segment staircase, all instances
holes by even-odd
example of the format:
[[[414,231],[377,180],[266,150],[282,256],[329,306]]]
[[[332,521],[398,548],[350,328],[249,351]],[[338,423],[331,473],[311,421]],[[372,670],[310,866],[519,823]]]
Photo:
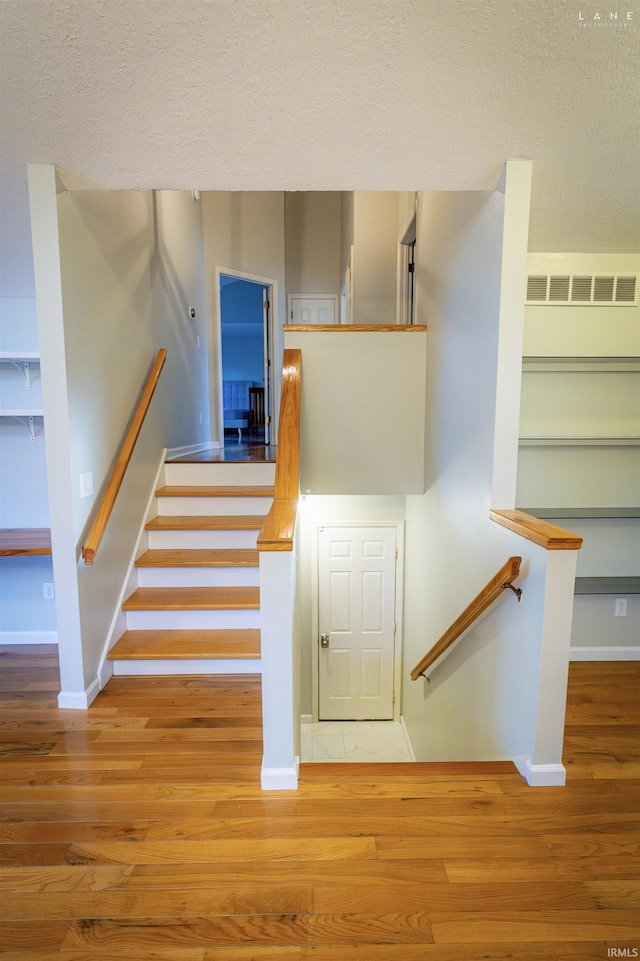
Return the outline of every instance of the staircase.
[[[138,586],[122,603],[127,628],[108,654],[115,675],[194,674],[260,674],[260,611],[257,537],[273,499],[274,463],[186,463],[172,462],[165,464],[165,485],[156,492],[158,514],[147,523],[136,563]]]

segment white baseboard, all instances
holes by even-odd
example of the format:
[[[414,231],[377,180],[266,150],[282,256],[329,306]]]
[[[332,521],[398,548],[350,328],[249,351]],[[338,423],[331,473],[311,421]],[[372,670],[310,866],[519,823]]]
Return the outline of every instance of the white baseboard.
[[[58,696],[58,707],[61,709],[87,709],[99,692],[100,688],[99,682],[96,678],[85,691],[75,692],[71,692],[61,691]]]
[[[13,645],[58,644],[58,631],[0,631],[0,645]]]
[[[258,675],[262,673],[261,659],[228,659],[224,660],[206,659],[181,659],[179,660],[116,660],[112,661],[114,676],[146,676],[169,675]]]
[[[296,790],[298,787],[298,771],[296,766],[285,768],[268,768],[263,766],[261,772],[261,786],[262,790]]]
[[[566,770],[562,764],[532,764],[530,758],[525,763],[524,776],[529,786],[536,787],[564,786],[566,782]]]
[[[400,723],[402,727],[407,745],[408,746],[412,761],[416,763],[416,758],[406,725],[405,720],[403,714],[400,717]]]
[[[208,450],[220,449],[221,447],[220,443],[216,441],[210,441],[197,444],[167,449],[167,458],[172,459],[178,457],[186,456]]]
[[[635,646],[588,647],[569,647],[569,661],[635,661],[640,660],[640,647]]]

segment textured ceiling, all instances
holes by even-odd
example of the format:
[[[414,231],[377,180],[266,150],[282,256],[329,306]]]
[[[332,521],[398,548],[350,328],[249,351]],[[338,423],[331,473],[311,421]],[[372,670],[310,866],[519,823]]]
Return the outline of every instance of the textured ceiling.
[[[640,2],[557,0],[0,0],[2,70],[0,151],[2,239],[0,294],[18,296],[32,294],[25,165],[31,160],[58,164],[67,187],[277,190],[328,189],[491,189],[506,158],[527,157],[535,162],[530,250],[639,251],[640,177]]]

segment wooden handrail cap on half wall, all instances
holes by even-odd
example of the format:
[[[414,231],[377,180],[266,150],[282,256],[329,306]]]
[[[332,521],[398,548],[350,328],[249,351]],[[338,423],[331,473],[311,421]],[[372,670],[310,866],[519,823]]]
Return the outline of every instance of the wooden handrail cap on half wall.
[[[578,535],[521,511],[517,510],[497,510],[491,509],[490,514],[491,520],[548,550],[579,550],[582,546],[583,538]]]
[[[257,548],[259,552],[292,551],[299,493],[300,453],[301,349],[286,348],[283,353],[283,364],[274,492],[274,500],[257,540]]]
[[[294,499],[281,499],[275,500],[257,539],[257,551],[293,551],[293,541],[298,501]]]

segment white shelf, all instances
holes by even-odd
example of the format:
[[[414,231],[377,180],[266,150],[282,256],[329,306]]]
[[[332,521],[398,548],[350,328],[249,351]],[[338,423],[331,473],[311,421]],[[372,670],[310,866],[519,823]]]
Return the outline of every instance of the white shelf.
[[[552,507],[520,507],[519,509],[541,519],[625,519],[640,518],[640,507]]]
[[[640,445],[640,436],[622,436],[618,437],[606,436],[595,437],[565,436],[525,436],[519,438],[519,445],[523,447],[532,446],[540,446],[544,447],[561,446],[602,447],[606,446],[617,447],[632,447]]]
[[[12,408],[8,409],[0,409],[0,417],[6,418],[13,417],[43,417],[43,410],[35,408]]]
[[[636,356],[524,356],[523,360],[523,372],[640,372],[640,357]]]
[[[0,362],[14,363],[17,362],[27,362],[40,363],[40,355],[39,351],[0,351]]]

